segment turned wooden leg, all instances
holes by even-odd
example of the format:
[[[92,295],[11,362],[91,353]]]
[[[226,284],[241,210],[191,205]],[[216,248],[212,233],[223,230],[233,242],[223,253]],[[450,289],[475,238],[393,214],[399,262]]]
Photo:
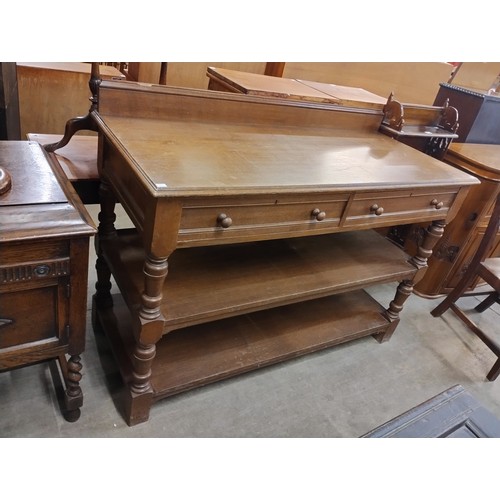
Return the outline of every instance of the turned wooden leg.
[[[396,292],[395,297],[391,302],[388,309],[386,310],[386,314],[388,318],[391,322],[396,320],[400,318],[400,312],[402,311],[404,304],[413,291],[413,284],[410,280],[405,280],[400,283],[398,287]]]
[[[385,312],[385,314],[390,323],[388,329],[384,332],[373,336],[380,342],[384,342],[390,339],[400,319],[400,314],[406,301],[413,292],[414,286],[423,276],[427,270],[428,260],[432,254],[432,251],[437,242],[442,236],[444,232],[445,223],[444,219],[432,222],[425,232],[422,241],[418,243],[417,248],[416,255],[410,258],[410,262],[415,266],[417,270],[412,280],[405,280],[400,283],[397,289],[395,297]]]
[[[373,335],[376,340],[381,343],[389,340],[400,320],[400,313],[402,310],[406,301],[413,291],[413,281],[405,280],[400,283],[398,287],[394,298],[385,312],[385,316],[389,320],[390,324],[386,331],[382,333]]]
[[[129,387],[129,392],[125,410],[127,425],[132,426],[148,420],[152,401],[153,391],[151,385],[152,365],[156,352],[156,348],[155,344],[144,345],[139,343],[135,347],[132,357],[133,370],[132,375],[132,380]]]
[[[156,352],[156,343],[161,337],[163,333],[163,317],[161,313],[161,304],[163,285],[168,272],[168,262],[166,258],[159,259],[149,255],[146,260],[144,266],[145,287],[141,298],[142,304],[139,313],[139,325],[140,331],[135,334],[137,340],[132,356],[132,362],[133,368],[132,379],[129,385],[129,395],[126,410],[127,424],[132,425],[148,420],[153,394],[153,389],[151,385],[152,366]]]
[[[115,226],[116,216],[115,209],[116,203],[116,199],[113,193],[107,178],[103,177],[101,180],[99,187],[100,211],[98,215],[99,224],[98,229],[98,233],[101,239],[111,238],[116,236],[116,230]]]
[[[428,260],[431,256],[434,247],[443,234],[445,226],[446,225],[444,220],[439,220],[437,221],[433,221],[426,230],[422,241],[417,246],[416,255],[411,258],[410,262],[417,268],[417,272],[413,279],[414,286],[424,275],[428,264]]]
[[[111,281],[111,272],[105,260],[102,256],[98,256],[96,262],[95,266],[97,279],[95,285],[96,292],[93,297],[93,300],[97,308],[107,308],[112,307],[113,304],[111,294],[111,290],[112,286]]]
[[[98,331],[99,327],[97,317],[97,309],[111,308],[113,304],[111,293],[111,272],[107,263],[102,254],[101,241],[116,237],[116,229],[114,224],[116,219],[115,209],[116,201],[107,181],[103,179],[100,185],[99,192],[101,205],[101,209],[98,217],[99,223],[97,236],[95,237],[96,263],[95,267],[97,276],[95,287],[96,291],[92,300],[92,323],[94,331]]]
[[[80,408],[83,403],[83,394],[80,385],[80,381],[82,377],[81,371],[82,369],[81,359],[79,355],[71,355],[68,361],[63,365],[63,370],[66,386],[63,415],[66,420],[73,423],[79,419],[81,412]]]

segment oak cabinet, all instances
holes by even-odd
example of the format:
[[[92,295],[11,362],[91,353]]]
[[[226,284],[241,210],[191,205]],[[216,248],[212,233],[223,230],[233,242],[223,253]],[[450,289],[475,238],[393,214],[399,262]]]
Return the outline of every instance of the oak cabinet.
[[[458,283],[464,274],[480,242],[486,228],[494,202],[500,189],[500,145],[486,144],[452,143],[443,160],[457,169],[475,176],[481,182],[471,188],[456,217],[447,226],[443,236],[436,246],[433,254],[429,261],[429,267],[427,273],[415,288],[416,293],[425,297],[433,298],[450,292]],[[412,227],[405,244],[408,252],[420,240],[423,227],[417,225]],[[499,256],[500,233],[497,241],[492,247],[489,256]],[[471,290],[480,284],[478,279],[471,284]]]
[[[37,143],[26,141],[0,141],[0,163],[11,179],[11,187],[0,196],[0,371],[8,370],[43,361],[57,360],[65,383],[65,405],[63,413],[67,420],[74,421],[79,417],[83,397],[79,382],[82,375],[81,355],[85,347],[86,306],[89,238],[95,233],[95,227],[73,190]]]

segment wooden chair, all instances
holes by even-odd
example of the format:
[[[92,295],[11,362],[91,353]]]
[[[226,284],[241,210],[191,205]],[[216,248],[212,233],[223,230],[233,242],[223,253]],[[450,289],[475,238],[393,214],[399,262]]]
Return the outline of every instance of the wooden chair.
[[[500,257],[485,258],[494,242],[498,230],[500,219],[500,193],[496,199],[492,213],[486,231],[474,256],[465,274],[458,284],[436,308],[431,311],[432,316],[439,317],[450,308],[457,316],[475,335],[479,337],[498,358],[487,375],[487,380],[494,381],[500,373],[500,344],[484,331],[476,325],[456,303],[459,298],[469,296],[487,295],[485,299],[475,307],[474,311],[483,312],[495,303],[500,303]],[[466,292],[471,282],[478,277],[485,281],[494,290],[485,292]]]

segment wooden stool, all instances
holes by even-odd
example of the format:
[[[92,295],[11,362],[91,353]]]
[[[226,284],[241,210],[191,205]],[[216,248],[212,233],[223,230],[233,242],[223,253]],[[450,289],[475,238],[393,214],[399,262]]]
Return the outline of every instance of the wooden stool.
[[[74,135],[69,143],[54,153],[47,153],[55,159],[72,185],[84,204],[95,204],[99,203],[98,189],[99,189],[99,176],[97,166],[97,136],[79,135]],[[62,136],[58,135],[47,134],[27,133],[28,140],[37,142],[43,145],[58,142]]]
[[[500,286],[500,257],[485,258],[492,246],[497,233],[500,220],[500,193],[496,199],[486,231],[476,252],[465,274],[458,284],[449,294],[431,313],[435,317],[440,316],[450,308],[457,316],[475,335],[479,337],[498,358],[487,375],[487,380],[494,381],[500,373],[500,344],[475,324],[467,315],[464,310],[458,307],[456,302],[459,298],[469,296],[488,295],[475,309],[478,312],[482,312],[499,300]],[[493,288],[492,292],[465,292],[475,278],[480,278]]]

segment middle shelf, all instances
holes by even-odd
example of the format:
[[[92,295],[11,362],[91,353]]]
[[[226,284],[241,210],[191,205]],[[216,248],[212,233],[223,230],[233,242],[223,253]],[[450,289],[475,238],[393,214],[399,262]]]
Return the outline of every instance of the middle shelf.
[[[161,309],[165,320],[163,333],[193,325],[360,289],[370,285],[411,279],[416,271],[407,254],[374,230],[366,230],[308,237],[238,244],[177,249],[169,258],[169,271],[164,284]],[[143,268],[145,256],[140,235],[133,229],[117,230],[117,236],[101,241],[102,250],[120,291],[130,310],[137,311],[140,306],[140,298],[144,284]]]

